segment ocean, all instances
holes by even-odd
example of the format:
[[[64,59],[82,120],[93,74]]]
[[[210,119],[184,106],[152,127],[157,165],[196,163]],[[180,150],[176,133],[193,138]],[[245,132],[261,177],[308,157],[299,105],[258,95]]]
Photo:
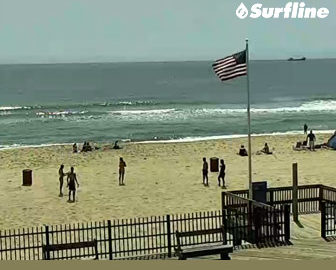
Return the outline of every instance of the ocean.
[[[242,77],[226,82],[219,81],[211,69],[211,61],[196,62],[115,63],[69,64],[0,65],[0,148],[62,144],[87,141],[101,143],[118,140],[138,142],[149,141],[188,141],[205,139],[244,136],[247,132],[246,93],[246,77]],[[336,102],[336,59],[320,59],[295,62],[281,61],[251,61],[250,66],[251,117],[253,134],[301,133],[305,122],[315,131],[326,132],[335,130]]]

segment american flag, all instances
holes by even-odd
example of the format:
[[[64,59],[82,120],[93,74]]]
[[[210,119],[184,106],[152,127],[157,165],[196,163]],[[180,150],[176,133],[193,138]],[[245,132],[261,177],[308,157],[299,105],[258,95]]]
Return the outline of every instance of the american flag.
[[[213,65],[212,65],[215,72],[218,77],[223,81],[224,81],[235,78],[236,77],[243,76],[247,74],[246,54],[246,50],[243,51],[238,53],[237,53],[219,60],[215,61]]]

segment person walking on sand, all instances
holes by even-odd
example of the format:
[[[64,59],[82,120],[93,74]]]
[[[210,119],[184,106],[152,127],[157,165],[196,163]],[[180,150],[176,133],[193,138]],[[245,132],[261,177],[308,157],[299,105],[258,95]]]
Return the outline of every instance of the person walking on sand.
[[[76,174],[74,171],[74,167],[71,167],[71,171],[68,173],[67,180],[67,185],[69,189],[69,200],[67,201],[71,202],[71,193],[73,194],[73,198],[72,202],[75,202],[76,187],[76,183],[78,188],[79,186],[79,184],[77,179]]]
[[[120,157],[119,166],[119,185],[124,185],[124,178],[125,172],[126,162],[122,159],[124,158]]]
[[[208,164],[205,157],[203,159],[203,166],[202,170],[203,178],[203,184],[206,186],[208,186]]]
[[[314,151],[315,150],[315,146],[314,143],[316,139],[315,135],[314,134],[312,129],[309,134],[307,136],[307,142],[309,138],[309,147],[311,151]]]
[[[307,124],[304,124],[304,134],[307,134],[308,128]]]
[[[59,174],[60,190],[59,197],[62,197],[63,195],[63,190],[64,176],[66,175],[63,170],[64,169],[64,165],[62,164],[59,169]]]
[[[222,180],[224,189],[225,187],[225,172],[226,166],[223,159],[221,159],[220,162],[220,171],[218,177],[218,186],[221,186],[221,178]]]

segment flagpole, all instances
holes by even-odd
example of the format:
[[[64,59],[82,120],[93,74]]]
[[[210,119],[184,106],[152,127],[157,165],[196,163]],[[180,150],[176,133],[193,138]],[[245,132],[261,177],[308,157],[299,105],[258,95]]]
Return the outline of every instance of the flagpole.
[[[249,179],[249,199],[253,200],[252,183],[252,158],[251,139],[251,128],[250,109],[250,93],[249,68],[249,54],[248,43],[248,39],[246,39],[246,54],[247,74],[247,106],[248,126],[248,159]]]

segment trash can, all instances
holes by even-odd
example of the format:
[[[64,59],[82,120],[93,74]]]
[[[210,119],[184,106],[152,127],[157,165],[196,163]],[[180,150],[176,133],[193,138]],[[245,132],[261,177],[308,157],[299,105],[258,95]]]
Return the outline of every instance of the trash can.
[[[24,169],[26,170],[23,170],[23,186],[31,186],[32,184],[32,170],[28,169]]]
[[[210,171],[213,172],[218,172],[219,170],[219,158],[215,157],[211,157],[213,158],[210,158]]]
[[[266,204],[267,204],[267,181],[263,181],[259,182],[253,182],[252,185],[253,196],[253,200]]]

